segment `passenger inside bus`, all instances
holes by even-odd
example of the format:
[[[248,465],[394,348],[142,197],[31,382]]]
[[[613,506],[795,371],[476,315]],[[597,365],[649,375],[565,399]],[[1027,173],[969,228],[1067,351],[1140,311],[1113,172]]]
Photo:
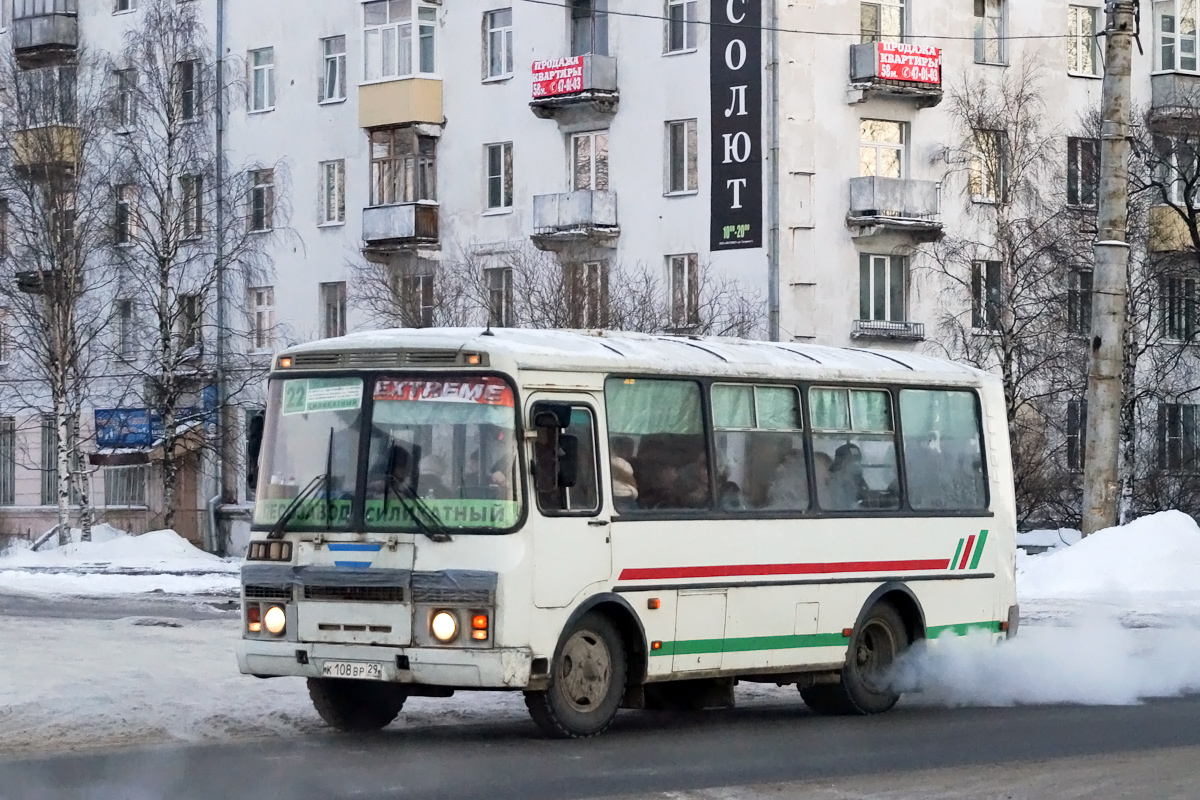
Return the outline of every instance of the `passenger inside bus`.
[[[834,509],[845,510],[858,508],[867,497],[869,489],[863,474],[862,455],[861,449],[855,444],[848,442],[841,445],[836,449],[830,470],[829,493]]]
[[[809,504],[807,478],[803,450],[792,448],[784,453],[773,474],[766,500],[766,508],[776,510],[800,510],[807,509]]]

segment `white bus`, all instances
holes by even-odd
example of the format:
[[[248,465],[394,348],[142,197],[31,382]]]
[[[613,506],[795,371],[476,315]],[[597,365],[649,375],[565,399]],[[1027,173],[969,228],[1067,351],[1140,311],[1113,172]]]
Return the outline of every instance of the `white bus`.
[[[343,730],[372,730],[391,723],[409,696],[446,697],[459,690],[521,690],[534,721],[552,737],[586,737],[604,732],[620,708],[698,708],[730,705],[738,680],[794,685],[817,713],[878,713],[898,701],[886,678],[889,665],[914,641],[948,632],[983,631],[997,639],[1015,634],[1014,497],[1002,387],[996,378],[978,370],[912,354],[696,337],[552,331],[435,329],[370,332],[294,347],[276,357],[271,375],[252,541],[242,576],[244,631],[237,650],[241,672],[262,676],[305,676],[313,703],[326,723]]]

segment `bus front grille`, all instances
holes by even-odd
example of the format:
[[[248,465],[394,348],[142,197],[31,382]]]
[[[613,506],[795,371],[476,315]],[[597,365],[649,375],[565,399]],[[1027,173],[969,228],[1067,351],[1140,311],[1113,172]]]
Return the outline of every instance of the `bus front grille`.
[[[305,585],[304,590],[304,599],[309,600],[360,602],[400,603],[404,602],[404,588],[400,586],[345,586],[323,585]]]
[[[281,587],[248,585],[244,587],[244,596],[248,599],[279,600],[286,601],[290,601],[292,596],[289,588]]]

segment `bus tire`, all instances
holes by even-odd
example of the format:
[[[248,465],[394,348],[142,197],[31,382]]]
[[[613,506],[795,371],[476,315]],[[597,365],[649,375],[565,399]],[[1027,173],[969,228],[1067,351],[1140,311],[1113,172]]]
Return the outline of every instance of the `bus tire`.
[[[553,738],[572,739],[597,736],[607,729],[615,717],[625,691],[627,678],[627,659],[621,635],[612,622],[603,614],[590,612],[580,618],[566,637],[552,670],[552,679],[549,688],[543,691],[530,691],[525,693],[526,706],[533,720],[545,734]]]
[[[400,686],[390,683],[359,680],[326,678],[308,678],[307,683],[309,695],[316,710],[324,722],[335,729],[345,732],[371,732],[380,730],[390,724],[399,714],[407,697],[405,690]]]
[[[826,715],[842,714],[863,715],[882,713],[891,709],[899,701],[899,693],[893,691],[888,684],[888,674],[892,665],[908,646],[909,640],[903,619],[891,604],[882,601],[872,606],[852,635],[839,683],[813,685],[800,690],[802,700],[816,713]]]

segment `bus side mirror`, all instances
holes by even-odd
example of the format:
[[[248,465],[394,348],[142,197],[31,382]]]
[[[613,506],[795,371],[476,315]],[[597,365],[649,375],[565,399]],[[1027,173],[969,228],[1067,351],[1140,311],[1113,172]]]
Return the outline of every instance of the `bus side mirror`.
[[[536,490],[541,494],[554,493],[558,487],[560,430],[559,415],[555,413],[553,406],[545,406],[538,409],[533,420],[537,437],[534,443],[534,469]]]
[[[575,486],[578,480],[579,466],[579,438],[572,434],[560,434],[559,442],[558,487],[570,488]]]

